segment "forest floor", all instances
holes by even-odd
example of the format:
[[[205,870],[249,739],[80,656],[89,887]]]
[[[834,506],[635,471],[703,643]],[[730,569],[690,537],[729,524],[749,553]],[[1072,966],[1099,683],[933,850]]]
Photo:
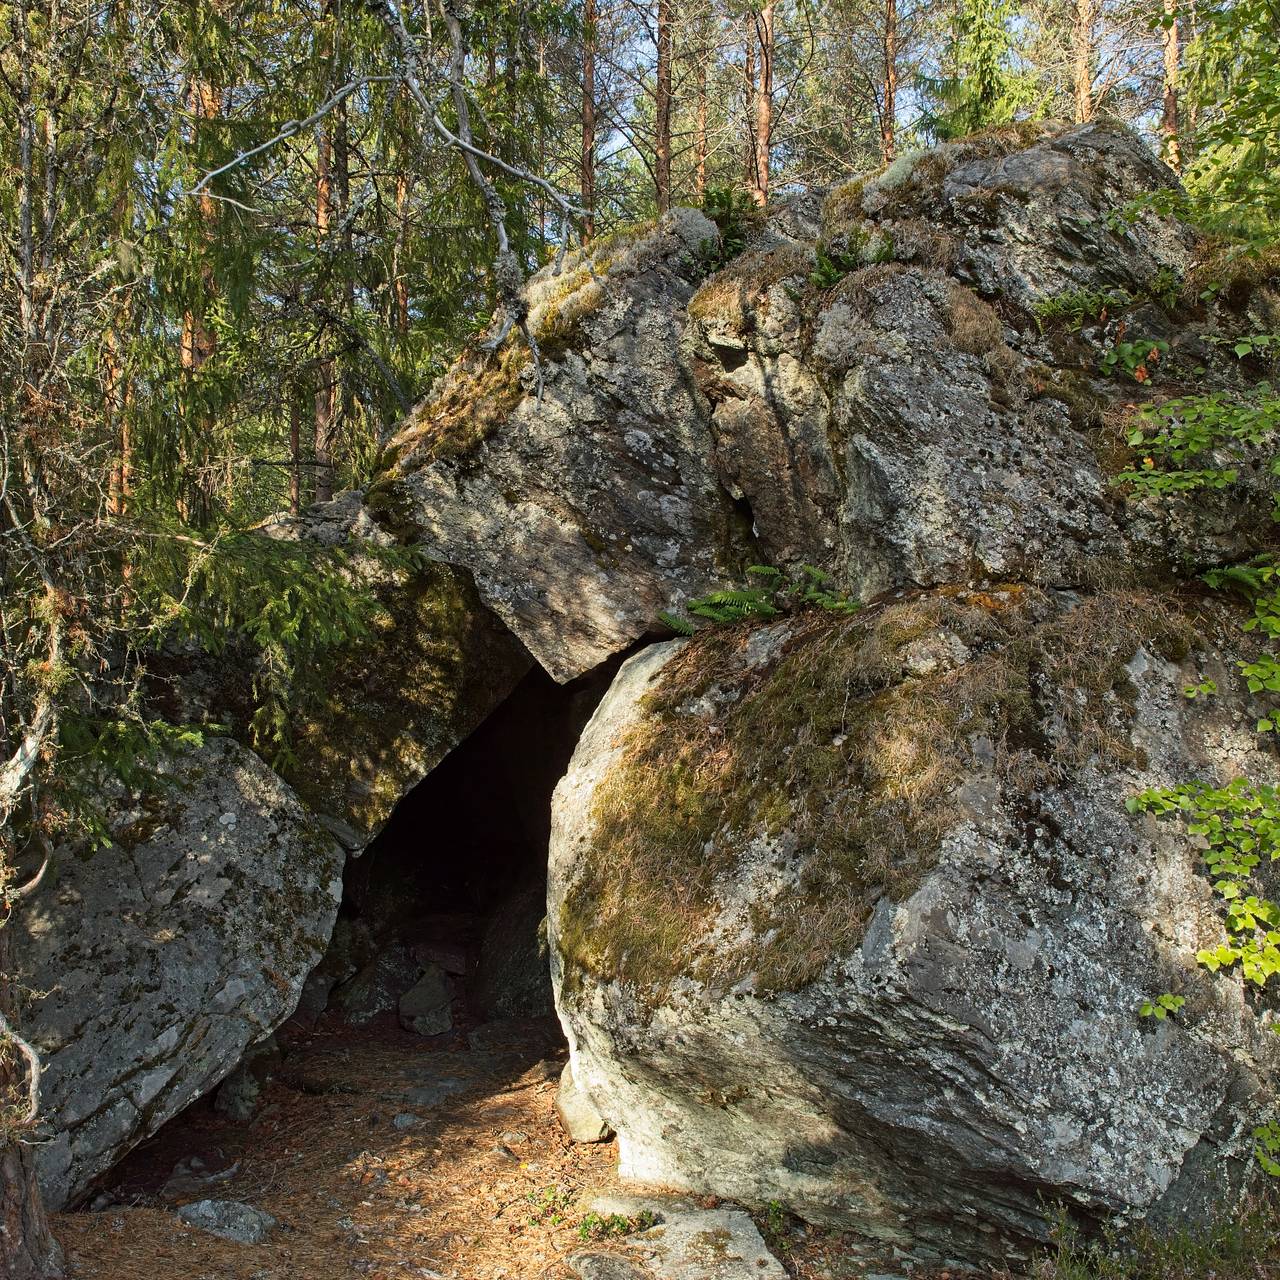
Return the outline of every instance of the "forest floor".
[[[390,1027],[321,1030],[293,1049],[267,1085],[253,1120],[237,1123],[202,1102],[132,1152],[114,1176],[110,1202],[92,1211],[59,1214],[54,1227],[67,1255],[69,1280],[418,1280],[426,1276],[468,1280],[569,1280],[566,1258],[585,1247],[581,1226],[593,1196],[618,1189],[614,1144],[574,1145],[561,1132],[552,1105],[567,1049],[553,1023],[487,1024],[441,1045]],[[854,1261],[836,1236],[760,1220],[788,1271],[799,1280],[849,1280],[883,1269]],[[279,1223],[261,1245],[236,1244],[183,1224],[174,1212],[181,1204],[206,1198],[241,1201],[270,1213]]]

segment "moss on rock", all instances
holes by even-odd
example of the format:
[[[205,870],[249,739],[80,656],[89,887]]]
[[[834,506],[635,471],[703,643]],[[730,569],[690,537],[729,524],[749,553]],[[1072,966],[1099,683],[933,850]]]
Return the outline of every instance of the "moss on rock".
[[[1047,783],[1094,760],[1136,763],[1126,729],[1127,663],[1140,646],[1179,659],[1194,641],[1194,630],[1171,599],[1135,593],[1100,595],[1065,612],[1042,591],[1013,586],[987,591],[945,589],[883,605],[851,619],[816,613],[773,628],[772,653],[758,661],[761,632],[738,628],[703,632],[671,661],[593,800],[594,838],[565,897],[558,924],[567,984],[584,974],[619,979],[658,1000],[682,977],[728,990],[745,981],[759,994],[800,989],[858,946],[875,902],[908,898],[935,864],[946,835],[966,819],[956,788],[967,777],[990,772],[1002,786],[1026,788]],[[748,929],[725,927],[725,900],[753,879],[762,860],[783,892],[750,894]]]
[[[311,808],[342,820],[364,838],[376,831],[399,799],[495,706],[529,667],[528,655],[481,603],[468,575],[450,566],[428,562],[418,571],[395,574],[378,589],[385,609],[378,634],[333,656],[322,687],[300,702],[307,708],[305,717],[293,725],[293,756],[279,771]]]

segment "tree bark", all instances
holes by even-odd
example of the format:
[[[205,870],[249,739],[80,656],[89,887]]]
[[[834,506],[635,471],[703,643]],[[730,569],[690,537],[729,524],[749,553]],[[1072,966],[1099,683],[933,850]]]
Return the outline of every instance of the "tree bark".
[[[708,117],[707,62],[711,55],[709,50],[699,50],[696,79],[695,154],[695,195],[699,205],[705,200],[707,181],[708,141]]]
[[[1095,56],[1094,37],[1094,26],[1097,15],[1097,0],[1075,0],[1072,25],[1073,86],[1074,118],[1077,123],[1085,123],[1093,119],[1095,112],[1093,93],[1093,80]]]
[[[582,238],[585,244],[595,235],[595,158],[596,136],[595,68],[597,7],[596,0],[584,0],[583,19],[581,175],[580,193],[582,206],[585,211],[582,222]]]
[[[289,433],[289,512],[296,517],[302,510],[301,453],[302,411],[296,387],[289,387],[288,394]]]
[[[885,0],[884,53],[884,72],[881,120],[881,148],[883,161],[887,164],[893,161],[896,151],[896,102],[898,78],[897,64],[898,56],[897,0]]]
[[[21,1143],[19,1132],[0,1132],[0,1276],[7,1280],[60,1280],[64,1274],[61,1250],[53,1238],[36,1177],[35,1162],[30,1148]],[[5,1114],[21,1109],[26,1100],[25,1064],[11,1041],[0,1035],[0,1106]],[[13,973],[10,929],[0,925],[0,975]],[[6,1020],[14,1018],[12,989],[7,981],[0,985],[0,1011]],[[8,848],[0,848],[0,858],[7,862]],[[4,817],[8,821],[7,805]]]
[[[1179,23],[1176,0],[1164,0],[1164,11],[1167,22],[1163,52],[1164,82],[1161,128],[1164,144],[1164,159],[1176,172],[1181,170],[1181,152],[1179,132],[1179,74],[1181,57]]]
[[[749,12],[744,19],[744,120],[745,156],[744,169],[746,184],[749,190],[754,191],[757,185],[756,163],[757,159],[754,134],[754,124],[756,116],[756,38],[754,18]]]
[[[660,214],[669,210],[671,199],[671,170],[672,42],[672,0],[657,0],[657,53],[655,111],[655,167],[654,172],[657,209]]]
[[[315,490],[315,500],[321,502],[330,500],[333,494],[332,445],[338,407],[338,385],[336,363],[330,354],[318,361],[314,408],[313,447]],[[333,172],[333,135],[331,119],[320,126],[317,140],[316,221],[317,239],[322,252],[333,247],[329,245],[334,217]]]
[[[755,202],[763,208],[769,197],[771,140],[773,120],[773,80],[775,45],[775,4],[770,0],[755,17],[754,23],[759,49],[759,85],[755,95],[756,111],[754,138],[754,167],[755,181],[752,192]]]

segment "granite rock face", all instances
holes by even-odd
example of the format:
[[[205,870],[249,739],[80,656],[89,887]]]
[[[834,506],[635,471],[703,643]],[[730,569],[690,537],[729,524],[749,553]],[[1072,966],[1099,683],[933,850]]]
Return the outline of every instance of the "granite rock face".
[[[342,850],[291,791],[255,756],[228,739],[209,739],[166,764],[168,786],[142,798],[111,797],[111,844],[94,851],[64,850],[32,903],[16,919],[22,981],[40,994],[25,1022],[46,1063],[41,1093],[48,1140],[38,1150],[45,1198],[56,1207],[73,1201],[120,1156],[233,1070],[249,1046],[269,1035],[294,1009],[305,978],[325,949],[341,893]]]
[[[1107,411],[1196,370],[1199,384],[1239,385],[1238,361],[1203,341],[1204,317],[1178,293],[1198,249],[1188,228],[1129,203],[1177,180],[1131,132],[1099,122],[1066,130],[1020,125],[903,158],[880,174],[788,200],[743,233],[747,251],[724,264],[717,229],[697,212],[677,209],[648,231],[591,246],[530,282],[531,323],[541,345],[541,390],[526,351],[512,340],[497,356],[473,351],[404,422],[367,500],[432,557],[470,570],[480,596],[557,680],[570,680],[655,630],[657,615],[711,589],[740,585],[746,565],[818,566],[857,594],[994,577],[1087,587],[1122,576],[1217,563],[1256,550],[1267,481],[1248,470],[1232,491],[1157,506],[1129,500],[1111,479],[1125,465],[1124,442]],[[1147,383],[1102,374],[1102,361],[1122,338],[1156,350]],[[1074,300],[1084,311],[1080,326],[1054,321],[1052,308]]]
[[[1189,629],[1167,599],[1123,593],[1094,598],[1020,589],[914,596],[865,618],[808,620],[648,647],[626,664],[594,717],[555,796],[549,919],[559,1012],[572,1048],[571,1076],[618,1135],[623,1176],[763,1204],[776,1199],[803,1216],[924,1257],[1013,1262],[1045,1235],[1044,1202],[1058,1199],[1083,1220],[1195,1216],[1239,1194],[1253,1166],[1251,1128],[1265,1108],[1275,1040],[1238,981],[1197,969],[1194,951],[1221,938],[1221,925],[1194,850],[1178,826],[1126,813],[1124,799],[1147,785],[1274,775],[1274,763],[1252,734],[1254,708],[1232,689],[1235,650],[1215,648],[1206,618]],[[1160,1023],[1136,1015],[1141,998],[1168,990],[1186,996],[1185,1017]],[[1213,707],[1186,699],[1183,687],[1212,674],[1225,692]],[[645,788],[661,764],[676,803]]]

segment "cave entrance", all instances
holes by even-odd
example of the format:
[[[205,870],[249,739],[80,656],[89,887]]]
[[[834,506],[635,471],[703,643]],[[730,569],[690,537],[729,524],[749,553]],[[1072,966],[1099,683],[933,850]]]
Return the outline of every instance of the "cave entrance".
[[[399,803],[384,829],[360,857],[350,859],[344,879],[344,897],[331,948],[305,992],[301,1013],[367,1026],[394,1013],[402,1029],[426,1036],[445,1035],[495,1021],[554,1017],[544,921],[552,794],[587,720],[604,694],[617,663],[561,687],[536,666],[490,716]]]

